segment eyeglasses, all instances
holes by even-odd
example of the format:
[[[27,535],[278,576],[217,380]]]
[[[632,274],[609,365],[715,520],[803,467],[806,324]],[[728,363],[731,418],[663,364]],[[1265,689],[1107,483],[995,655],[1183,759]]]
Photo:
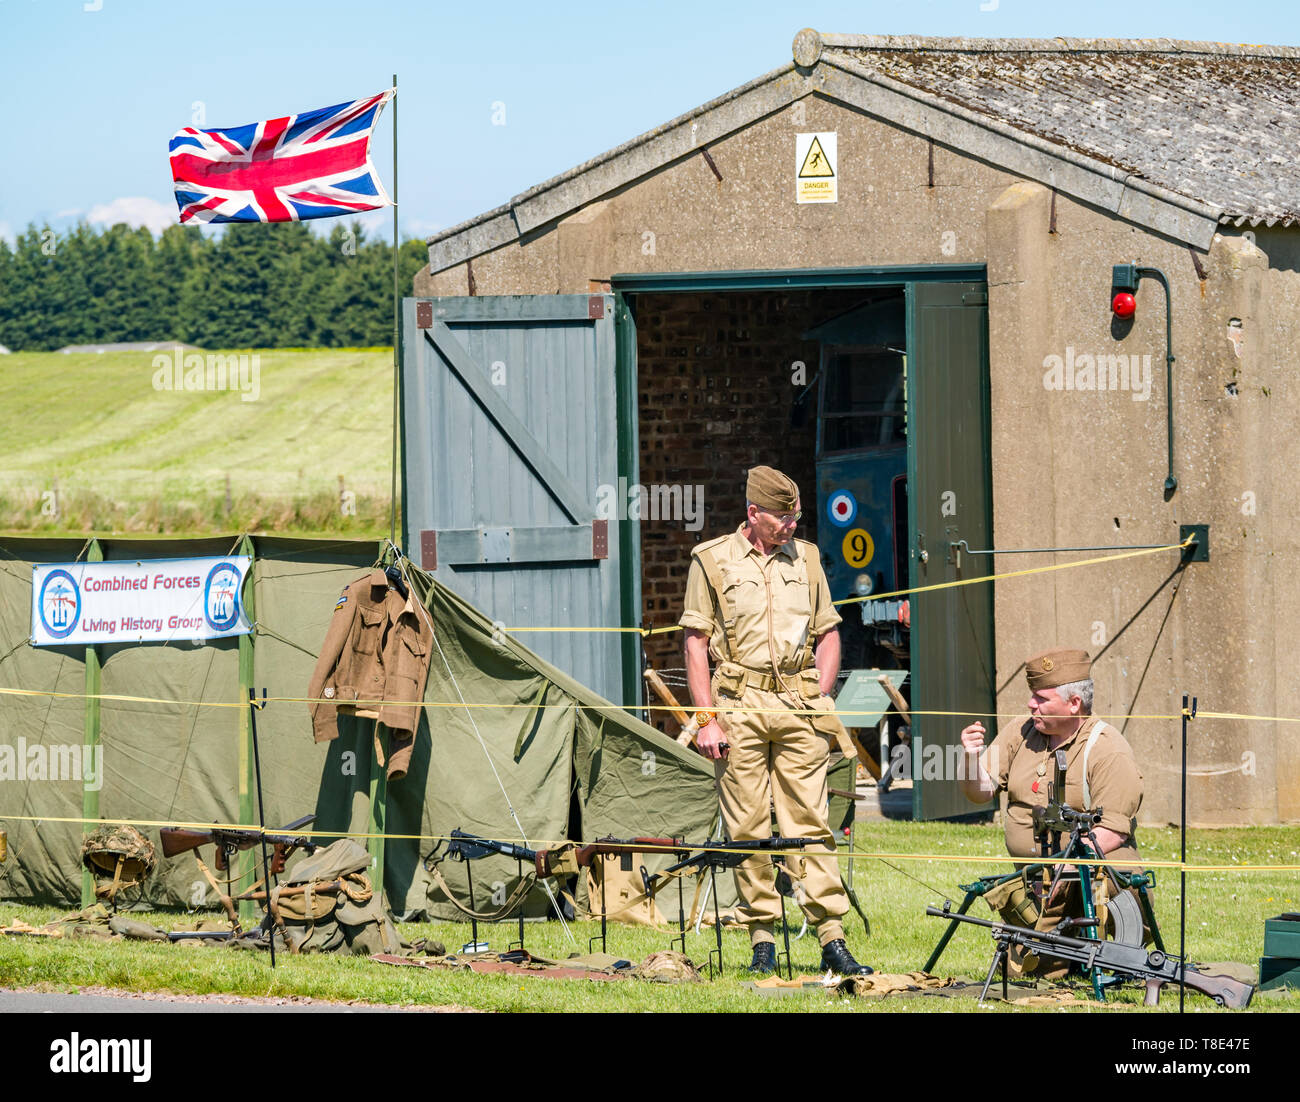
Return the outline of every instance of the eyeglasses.
[[[792,523],[796,523],[802,518],[802,511],[798,511],[794,513],[782,514],[778,514],[771,510],[762,507],[758,507],[761,511],[777,518],[780,525],[785,526]]]

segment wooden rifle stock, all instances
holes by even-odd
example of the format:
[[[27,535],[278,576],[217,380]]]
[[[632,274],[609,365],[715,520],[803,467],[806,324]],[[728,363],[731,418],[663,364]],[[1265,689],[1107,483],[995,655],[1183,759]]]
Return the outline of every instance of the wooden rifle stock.
[[[214,840],[211,832],[194,831],[181,828],[170,828],[164,827],[159,830],[162,851],[165,858],[172,858],[182,853],[194,851],[199,847]]]
[[[603,838],[584,846],[562,847],[552,850],[538,850],[535,859],[535,868],[539,877],[570,874],[573,869],[561,867],[561,862],[583,868],[589,867],[598,856],[619,855],[623,857],[625,869],[630,869],[630,861],[633,854],[660,853],[673,853],[678,854],[688,851],[689,847],[680,839],[656,837],[638,837],[629,839]]]
[[[676,740],[683,745],[693,745],[698,729],[693,720],[685,711],[657,672],[651,668],[647,668],[644,673],[645,679],[660,698],[670,708],[670,713],[683,727]]]

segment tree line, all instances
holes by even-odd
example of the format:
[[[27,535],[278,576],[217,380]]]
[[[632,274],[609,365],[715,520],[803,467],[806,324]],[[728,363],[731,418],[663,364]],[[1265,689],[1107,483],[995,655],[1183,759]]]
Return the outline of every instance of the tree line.
[[[361,224],[336,222],[327,237],[317,236],[303,223],[233,224],[219,235],[206,236],[196,227],[170,226],[157,239],[146,229],[119,224],[99,231],[83,223],[64,233],[29,225],[12,246],[0,238],[0,343],[13,351],[47,351],[78,344],[176,340],[203,348],[360,347],[392,345],[392,243],[367,240]],[[424,242],[408,239],[399,249],[399,290],[409,296],[413,276],[428,260]]]

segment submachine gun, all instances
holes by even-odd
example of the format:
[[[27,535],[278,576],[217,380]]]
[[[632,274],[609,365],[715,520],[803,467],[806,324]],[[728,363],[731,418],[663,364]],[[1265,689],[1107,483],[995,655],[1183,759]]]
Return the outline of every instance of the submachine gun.
[[[694,853],[689,853],[675,864],[651,877],[642,866],[641,873],[646,894],[654,900],[659,884],[674,875],[678,880],[679,910],[679,936],[669,944],[681,944],[681,952],[685,953],[685,920],[683,890],[680,873],[693,869],[700,871],[708,870],[713,901],[716,948],[710,951],[708,966],[712,978],[716,954],[718,975],[723,973],[722,948],[722,930],[716,890],[716,875],[719,869],[735,868],[759,852],[801,850],[809,844],[823,840],[818,838],[794,838],[774,836],[762,839],[735,841],[708,841]],[[788,978],[792,978],[789,945],[789,932],[783,909],[784,952]]]
[[[275,834],[258,830],[222,828],[216,826],[207,831],[165,827],[159,831],[163,857],[171,858],[183,853],[193,852],[200,871],[215,891],[232,924],[232,930],[227,934],[212,932],[175,932],[168,935],[171,940],[241,936],[242,929],[234,903],[255,898],[256,891],[273,876],[283,872],[288,858],[299,849],[313,855],[317,847],[310,839],[299,835]],[[232,865],[237,854],[260,844],[263,839],[273,848],[269,868],[264,870],[263,876],[246,891],[233,897],[223,889],[201,858],[199,848],[210,843],[215,845],[214,865],[219,872],[227,873],[226,885],[233,883]],[[316,815],[306,815],[282,827],[286,831],[301,831],[315,822]]]
[[[980,996],[980,1003],[984,1002],[995,973],[1001,968],[1003,999],[1008,997],[1007,961],[1010,948],[1015,945],[1027,952],[1080,963],[1095,976],[1101,969],[1123,979],[1134,979],[1146,983],[1145,1006],[1157,1005],[1161,988],[1168,983],[1181,984],[1213,999],[1218,1005],[1238,1009],[1249,1006],[1255,986],[1224,976],[1207,975],[1162,951],[1108,941],[1080,938],[975,918],[952,912],[950,901],[943,908],[927,907],[926,914],[985,927],[991,931],[996,947]]]
[[[433,875],[451,902],[471,919],[474,951],[481,947],[478,937],[478,920],[499,921],[518,908],[519,937],[507,949],[523,948],[524,922],[522,903],[536,879],[577,875],[580,869],[590,867],[597,857],[619,855],[623,871],[632,871],[632,855],[648,853],[672,853],[684,856],[690,850],[681,839],[654,837],[619,838],[605,837],[585,845],[567,843],[554,848],[535,850],[514,843],[485,838],[453,828],[444,854],[438,854],[441,842],[424,860],[425,869]],[[475,911],[472,862],[496,853],[516,859],[519,869],[520,884],[499,910],[489,915]],[[437,865],[443,856],[465,863],[470,904],[468,908],[461,906],[437,870]],[[607,927],[607,910],[602,876],[601,934],[589,940],[589,947],[598,940],[605,952]],[[533,878],[525,879],[524,865],[532,865]]]

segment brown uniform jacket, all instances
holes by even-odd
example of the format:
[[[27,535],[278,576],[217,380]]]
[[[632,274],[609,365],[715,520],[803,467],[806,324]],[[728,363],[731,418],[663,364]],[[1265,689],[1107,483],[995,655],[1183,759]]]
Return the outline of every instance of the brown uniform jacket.
[[[405,599],[390,586],[383,570],[377,569],[347,586],[338,601],[307,694],[320,703],[309,703],[315,741],[333,740],[338,734],[336,719],[340,712],[376,718],[392,731],[412,738],[419,722],[420,707],[412,702],[422,701],[433,637],[430,615],[411,598]],[[360,704],[356,701],[383,703]]]
[[[1077,733],[1058,747],[1068,753],[1064,802],[1077,809],[1102,808],[1101,825],[1127,838],[1124,844],[1106,854],[1114,861],[1137,861],[1136,819],[1143,795],[1143,779],[1130,745],[1118,730],[1100,720],[1090,718]],[[994,782],[1008,793],[1005,833],[1008,852],[1015,857],[1037,857],[1040,852],[1033,838],[1032,807],[1047,805],[1047,789],[1053,778],[1054,764],[1047,737],[1036,730],[1028,717],[1005,724],[980,760]],[[1097,737],[1088,743],[1095,730]]]

